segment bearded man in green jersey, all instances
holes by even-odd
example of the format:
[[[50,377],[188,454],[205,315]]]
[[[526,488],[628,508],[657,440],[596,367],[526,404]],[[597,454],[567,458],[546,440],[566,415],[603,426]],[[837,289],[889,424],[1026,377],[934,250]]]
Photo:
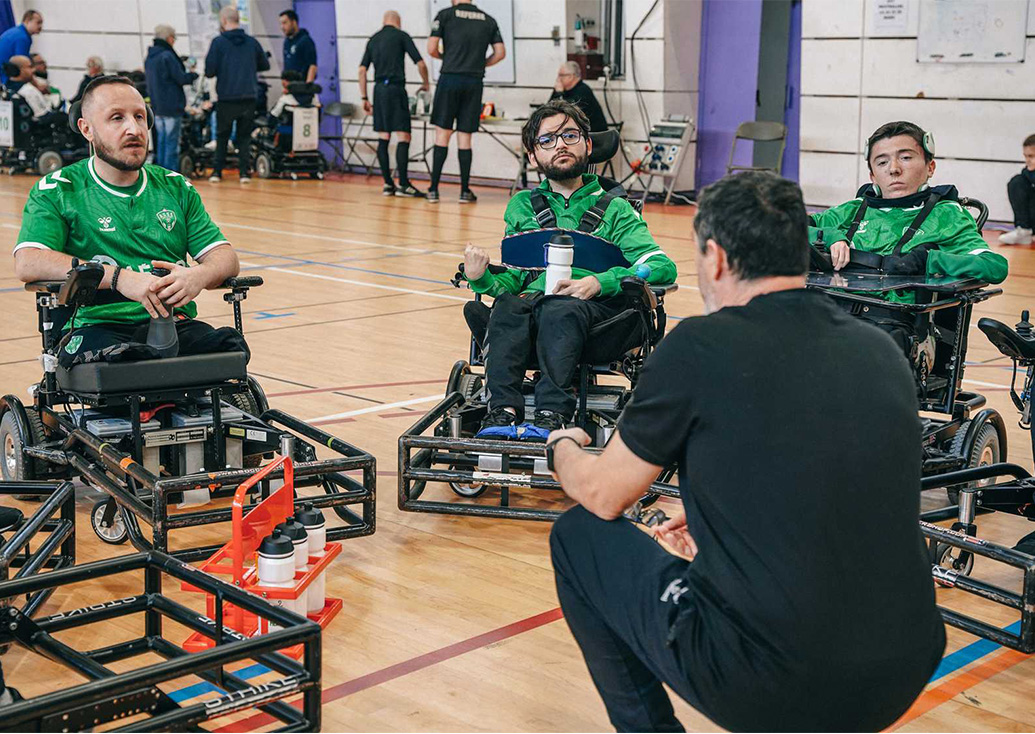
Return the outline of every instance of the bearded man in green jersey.
[[[648,282],[662,284],[675,282],[677,268],[656,243],[641,216],[624,197],[608,196],[601,179],[587,172],[592,145],[587,115],[576,105],[557,98],[534,111],[521,133],[530,164],[540,169],[545,179],[535,191],[521,191],[512,198],[505,212],[506,236],[550,226],[569,230],[582,229],[588,211],[604,207],[591,234],[618,246],[627,265],[594,272],[575,266],[570,280],[561,280],[552,294],[544,294],[545,274],[527,283],[527,271],[513,268],[497,275],[488,270],[489,254],[470,244],[465,251],[465,274],[473,291],[495,298],[488,324],[485,353],[489,411],[477,436],[494,438],[545,441],[550,431],[563,428],[574,416],[576,400],[571,386],[591,327],[628,308],[620,294],[622,277],[634,275],[638,266],[649,266]],[[535,387],[535,413],[532,422],[523,423],[525,408],[521,385],[531,355],[536,354],[541,376]]]
[[[150,112],[138,90],[125,77],[109,76],[94,80],[84,92],[79,130],[94,149],[94,156],[46,175],[32,188],[24,209],[21,229],[14,253],[16,276],[23,281],[63,280],[74,258],[102,263],[105,273],[100,288],[118,291],[127,301],[79,308],[61,343],[58,362],[66,367],[83,362],[117,359],[117,354],[149,357],[146,334],[150,318],[175,313],[181,355],[248,350],[241,333],[229,327],[217,329],[196,319],[197,309],[193,301],[202,290],[215,288],[240,271],[237,255],[206,212],[199,194],[183,175],[144,162],[148,151]],[[165,268],[170,274],[158,278],[148,271]],[[132,352],[116,349],[125,344],[136,345]],[[188,268],[188,255],[197,263]]]

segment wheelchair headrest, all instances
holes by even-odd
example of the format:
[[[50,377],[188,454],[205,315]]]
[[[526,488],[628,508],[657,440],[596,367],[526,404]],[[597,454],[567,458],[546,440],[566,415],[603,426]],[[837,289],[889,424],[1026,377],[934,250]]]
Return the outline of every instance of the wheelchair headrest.
[[[288,84],[288,93],[297,98],[303,95],[318,95],[322,90],[321,86],[312,82],[292,82]]]
[[[593,149],[589,159],[589,164],[597,164],[604,163],[612,158],[618,151],[620,143],[620,136],[617,130],[613,129],[596,132],[591,132],[590,137],[593,143]]]

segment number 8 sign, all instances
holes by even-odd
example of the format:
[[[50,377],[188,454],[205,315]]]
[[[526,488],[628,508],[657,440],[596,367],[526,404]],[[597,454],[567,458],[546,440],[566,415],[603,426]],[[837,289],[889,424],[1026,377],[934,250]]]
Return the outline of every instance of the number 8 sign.
[[[318,108],[313,107],[305,108],[297,107],[293,109],[292,122],[292,151],[308,151],[317,149],[319,140],[319,125]]]

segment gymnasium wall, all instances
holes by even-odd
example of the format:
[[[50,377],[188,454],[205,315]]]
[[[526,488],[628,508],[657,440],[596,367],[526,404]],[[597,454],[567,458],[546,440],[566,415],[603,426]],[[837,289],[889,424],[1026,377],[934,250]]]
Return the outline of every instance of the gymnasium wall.
[[[908,119],[935,133],[938,164],[934,183],[955,183],[963,194],[986,201],[993,220],[1007,221],[1013,219],[1005,191],[1006,181],[1022,167],[1021,141],[1035,130],[1035,102],[1031,101],[1035,82],[1035,2],[1029,2],[1026,62],[1006,64],[922,64],[915,61],[920,0],[904,0],[908,10],[907,30],[891,37],[874,30],[873,13],[876,0],[804,0],[801,87],[800,179],[808,204],[826,206],[849,199],[863,182],[869,181],[863,150],[866,137],[884,121]]]

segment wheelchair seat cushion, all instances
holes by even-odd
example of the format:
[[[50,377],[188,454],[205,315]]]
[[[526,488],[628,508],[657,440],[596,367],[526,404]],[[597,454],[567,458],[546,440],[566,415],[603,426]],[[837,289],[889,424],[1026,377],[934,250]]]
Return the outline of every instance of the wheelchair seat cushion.
[[[218,353],[131,362],[106,363],[100,362],[76,365],[69,369],[58,367],[56,376],[59,388],[70,393],[89,394],[96,395],[216,385],[232,380],[246,380],[246,355],[242,352],[224,352]]]
[[[594,365],[603,365],[620,359],[628,352],[642,345],[644,338],[644,326],[639,314],[635,309],[629,308],[604,321],[591,326],[581,361]],[[463,306],[464,317],[479,348],[484,349],[491,312],[491,308],[486,303],[479,301],[470,301]]]

